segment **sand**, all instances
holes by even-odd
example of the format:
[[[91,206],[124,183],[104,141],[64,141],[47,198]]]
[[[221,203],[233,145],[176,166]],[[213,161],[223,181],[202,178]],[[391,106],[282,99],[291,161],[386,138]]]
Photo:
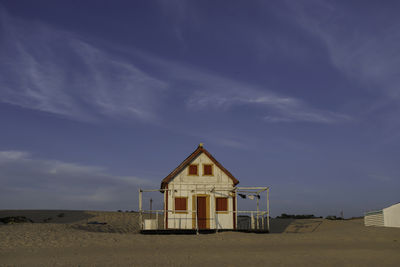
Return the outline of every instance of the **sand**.
[[[0,217],[21,215],[31,218],[36,223],[25,223],[0,225],[0,266],[218,266],[252,266],[256,265],[287,266],[332,266],[336,265],[353,266],[400,266],[400,228],[364,227],[362,219],[338,221],[332,221],[320,219],[300,220],[272,220],[272,234],[255,234],[232,232],[202,235],[138,235],[137,213],[65,211],[0,211]],[[107,225],[95,224],[86,224],[90,222],[107,223]]]

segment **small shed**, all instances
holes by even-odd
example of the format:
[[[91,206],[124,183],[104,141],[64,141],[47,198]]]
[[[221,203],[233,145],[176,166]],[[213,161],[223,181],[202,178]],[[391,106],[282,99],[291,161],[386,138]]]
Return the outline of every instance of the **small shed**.
[[[364,220],[365,226],[375,226],[396,227],[400,227],[400,202],[389,207],[382,209],[383,210],[373,211],[367,212],[364,217]]]

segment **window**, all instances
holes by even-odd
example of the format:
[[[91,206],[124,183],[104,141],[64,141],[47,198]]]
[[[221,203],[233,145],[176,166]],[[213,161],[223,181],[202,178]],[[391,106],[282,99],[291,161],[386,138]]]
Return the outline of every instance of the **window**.
[[[175,211],[187,212],[187,198],[185,197],[175,197]]]
[[[206,176],[212,176],[213,174],[213,165],[211,164],[203,164],[203,175]]]
[[[216,211],[219,212],[223,212],[228,211],[228,198],[222,197],[217,197],[216,200]]]
[[[198,165],[196,164],[190,164],[188,170],[188,174],[191,175],[198,175]]]

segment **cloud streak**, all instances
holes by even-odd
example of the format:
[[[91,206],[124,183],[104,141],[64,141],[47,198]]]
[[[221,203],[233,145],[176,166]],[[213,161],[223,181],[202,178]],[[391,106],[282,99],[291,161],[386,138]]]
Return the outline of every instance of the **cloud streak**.
[[[350,94],[357,93],[361,96],[357,99],[354,99],[351,107],[357,115],[358,120],[368,127],[379,121],[379,131],[384,134],[379,138],[381,143],[395,143],[399,138],[400,124],[398,118],[400,114],[400,56],[400,33],[398,29],[400,25],[396,11],[398,7],[390,5],[377,5],[373,11],[367,6],[355,7],[349,3],[342,3],[327,1],[310,1],[306,3],[286,3],[290,19],[296,27],[300,27],[320,42],[326,49],[328,58],[332,66],[348,80],[350,84],[348,90]]]
[[[0,151],[0,181],[2,185],[0,189],[0,209],[22,208],[87,209],[117,209],[125,207],[128,203],[132,210],[132,203],[136,203],[136,198],[134,193],[139,186],[157,186],[158,184],[145,179],[129,176],[119,176],[108,174],[105,169],[97,166],[91,166],[52,160],[34,158],[30,153],[23,151]]]
[[[183,100],[184,104],[173,103],[179,108],[194,112],[211,108],[225,111],[246,106],[261,110],[261,118],[267,123],[290,122],[334,123],[351,120],[348,115],[312,108],[299,99],[277,94],[270,90],[246,83],[223,77],[179,63],[164,60],[131,48],[129,48],[130,56],[122,57],[105,51],[73,34],[52,28],[40,22],[30,22],[9,16],[4,10],[0,10],[1,14],[0,27],[1,40],[0,45],[0,101],[26,108],[48,112],[81,121],[95,121],[105,119],[139,119],[148,122],[153,122],[169,114],[163,109],[172,103],[165,103],[163,96],[176,97]],[[134,60],[145,61],[151,70],[142,70]]]
[[[269,90],[262,89],[252,85],[242,83],[219,77],[209,75],[206,77],[197,78],[197,84],[203,84],[201,90],[196,90],[187,100],[187,106],[194,109],[206,109],[210,108],[219,109],[226,109],[244,106],[249,106],[262,109],[264,114],[263,118],[265,122],[273,123],[278,122],[303,122],[326,123],[333,123],[350,121],[352,118],[348,115],[312,108],[299,99],[288,97],[278,95]]]
[[[101,50],[70,33],[54,29],[39,22],[30,22],[9,16],[4,10],[0,10],[1,15],[0,26],[0,82],[1,86],[0,95],[0,101],[27,108],[39,110],[65,116],[77,120],[89,121],[104,118],[130,117],[146,120],[152,120],[156,115],[155,108],[159,100],[157,95],[166,88],[166,84],[141,70],[129,61]]]
[[[344,5],[339,3],[335,4],[327,1],[312,1],[307,4],[288,4],[292,12],[291,17],[294,18],[296,25],[300,25],[304,30],[312,34],[321,40],[325,45],[328,51],[331,62],[336,68],[349,77],[355,79],[369,89],[379,90],[391,98],[400,98],[400,91],[398,86],[400,83],[400,58],[397,56],[399,52],[400,36],[398,29],[400,24],[397,20],[387,25],[384,24],[385,20],[381,19],[377,16],[371,19],[365,20],[357,17],[357,13],[351,11]],[[311,10],[318,10],[318,12],[311,12]]]

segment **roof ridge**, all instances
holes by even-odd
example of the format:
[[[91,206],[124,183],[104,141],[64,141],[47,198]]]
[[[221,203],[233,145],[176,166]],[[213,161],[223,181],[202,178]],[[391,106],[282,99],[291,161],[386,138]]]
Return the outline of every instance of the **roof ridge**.
[[[193,152],[180,164],[168,175],[162,180],[161,185],[161,189],[164,189],[166,184],[167,184],[185,167],[202,153],[206,154],[214,163],[216,165],[229,177],[233,180],[235,186],[236,185],[240,182],[226,169],[204,148],[202,143],[200,143],[200,145],[196,148],[197,149]]]

